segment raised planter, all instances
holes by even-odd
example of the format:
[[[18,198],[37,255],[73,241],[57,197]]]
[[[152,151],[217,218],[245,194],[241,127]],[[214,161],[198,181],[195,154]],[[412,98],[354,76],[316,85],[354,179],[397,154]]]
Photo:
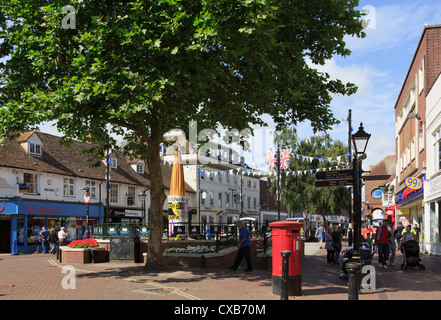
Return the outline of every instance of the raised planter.
[[[62,262],[64,264],[83,264],[92,262],[91,255],[91,250],[95,251],[94,252],[94,262],[103,262],[108,261],[108,253],[106,249],[101,247],[95,248],[72,248],[65,246],[61,246]]]
[[[163,255],[167,265],[170,266],[178,266],[188,268],[218,268],[227,267],[233,264],[237,251],[237,247],[230,247],[221,250],[217,253],[187,254],[189,253],[164,253]],[[146,253],[143,254],[144,260],[144,264],[146,261]]]

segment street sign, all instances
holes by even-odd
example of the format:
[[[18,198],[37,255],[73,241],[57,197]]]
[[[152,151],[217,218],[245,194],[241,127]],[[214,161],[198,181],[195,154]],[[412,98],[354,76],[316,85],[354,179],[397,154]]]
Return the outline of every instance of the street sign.
[[[314,177],[318,180],[329,180],[348,179],[352,179],[353,177],[353,170],[335,170],[331,171],[327,171],[317,172]]]
[[[83,195],[83,200],[85,204],[88,204],[89,203],[91,198],[90,193],[89,191],[85,191]]]
[[[340,187],[353,185],[353,180],[351,179],[341,179],[339,180],[321,180],[315,181],[314,186],[317,187]]]

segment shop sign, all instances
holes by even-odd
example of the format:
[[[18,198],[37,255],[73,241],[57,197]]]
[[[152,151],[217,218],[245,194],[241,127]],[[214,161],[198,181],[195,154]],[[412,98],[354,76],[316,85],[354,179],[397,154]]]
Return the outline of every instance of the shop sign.
[[[417,190],[421,188],[422,187],[422,183],[421,180],[415,177],[409,177],[405,179],[405,184],[409,189],[413,190]]]
[[[413,198],[423,193],[424,186],[423,182],[419,179],[418,179],[422,184],[419,189],[416,189],[406,188],[395,195],[395,203],[398,204],[399,204],[405,201]]]
[[[143,211],[141,210],[125,210],[125,216],[128,217],[142,217],[143,213]]]
[[[374,199],[381,199],[383,195],[383,191],[379,188],[375,188],[377,189],[372,190],[371,195]]]
[[[384,216],[383,215],[383,210],[381,209],[375,209],[374,211],[373,209],[372,215],[372,219],[375,220],[383,220]]]

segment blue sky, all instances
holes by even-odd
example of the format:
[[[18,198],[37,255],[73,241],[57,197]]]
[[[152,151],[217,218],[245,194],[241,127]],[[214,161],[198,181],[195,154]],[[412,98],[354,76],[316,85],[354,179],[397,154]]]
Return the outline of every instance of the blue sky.
[[[332,77],[356,84],[360,88],[354,96],[336,96],[331,103],[331,109],[338,120],[346,117],[348,109],[352,109],[353,133],[357,132],[360,122],[363,122],[365,131],[372,134],[367,150],[367,158],[363,163],[364,170],[368,170],[370,165],[374,165],[390,154],[395,154],[395,116],[394,107],[417,46],[425,25],[441,24],[441,2],[432,0],[416,1],[368,1],[361,0],[359,7],[367,9],[372,23],[365,31],[367,37],[362,39],[358,38],[347,37],[346,42],[348,47],[353,53],[347,58],[337,57],[327,62],[325,66],[317,68],[329,73]],[[328,132],[332,138],[347,142],[347,125],[343,122],[333,130]],[[300,137],[305,138],[310,137],[313,133],[309,124],[305,123],[298,127]]]
[[[364,39],[347,37],[346,42],[352,53],[348,58],[336,57],[318,69],[326,71],[333,77],[349,82],[355,83],[359,88],[358,92],[352,96],[335,96],[331,104],[331,109],[337,119],[346,119],[348,109],[352,109],[353,125],[354,132],[356,132],[360,123],[363,122],[365,130],[372,134],[367,151],[368,157],[364,162],[364,170],[379,162],[388,155],[395,153],[395,125],[394,106],[423,30],[425,24],[441,24],[441,2],[432,0],[416,1],[376,1],[360,0],[359,9],[366,8],[371,19]],[[252,145],[252,152],[243,152],[248,163],[258,163],[263,160],[262,156],[264,151],[275,147],[272,143],[271,127],[258,133]],[[343,122],[339,126],[328,132],[332,138],[347,141],[347,125]],[[313,135],[312,130],[307,122],[298,126],[298,130],[300,138],[307,138]],[[54,129],[46,125],[41,127],[42,131],[55,133]]]

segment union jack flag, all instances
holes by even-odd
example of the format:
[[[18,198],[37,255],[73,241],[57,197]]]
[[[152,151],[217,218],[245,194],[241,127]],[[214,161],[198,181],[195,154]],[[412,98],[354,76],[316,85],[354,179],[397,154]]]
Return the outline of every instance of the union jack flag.
[[[280,153],[280,169],[288,169],[289,165],[290,153],[291,155],[292,149],[282,149]],[[276,160],[277,162],[277,159]]]
[[[266,160],[270,169],[277,169],[276,164],[277,161],[276,154],[278,152],[274,151],[267,151],[265,152],[266,158]]]

